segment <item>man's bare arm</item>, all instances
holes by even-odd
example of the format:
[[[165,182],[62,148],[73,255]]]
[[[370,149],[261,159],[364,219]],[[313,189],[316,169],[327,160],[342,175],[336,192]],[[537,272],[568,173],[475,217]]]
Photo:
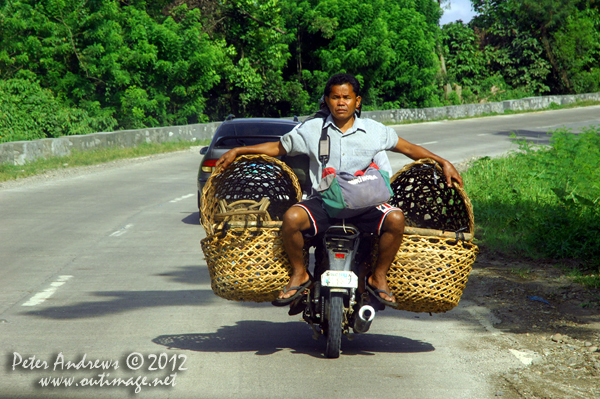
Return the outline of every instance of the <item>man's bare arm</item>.
[[[274,157],[278,157],[286,154],[287,153],[280,141],[275,142],[268,142],[251,146],[237,147],[228,151],[219,158],[215,165],[217,169],[220,167],[225,168],[239,156],[249,154],[262,154]]]
[[[448,161],[442,158],[422,147],[411,143],[401,138],[399,138],[395,148],[391,149],[395,152],[401,153],[414,160],[417,160],[425,158],[430,158],[442,165],[448,187],[452,187],[452,180],[457,181],[462,188],[463,186],[463,181],[461,176],[452,164]]]

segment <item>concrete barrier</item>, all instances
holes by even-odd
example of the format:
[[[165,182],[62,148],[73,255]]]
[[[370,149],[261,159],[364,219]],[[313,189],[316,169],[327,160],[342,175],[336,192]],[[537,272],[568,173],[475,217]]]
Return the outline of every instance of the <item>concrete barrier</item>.
[[[192,141],[211,139],[221,122],[212,123],[118,131],[114,132],[104,132],[78,136],[64,136],[59,138],[0,143],[0,163],[7,163],[17,165],[22,165],[40,158],[69,155],[73,150],[83,151],[111,147],[131,147],[146,143],[160,143],[179,140]],[[507,111],[539,110],[547,108],[553,103],[564,105],[584,100],[591,100],[600,101],[600,93],[592,93],[577,95],[561,95],[534,97],[492,103],[472,104],[431,108],[400,109],[381,111],[363,111],[363,117],[373,119],[383,123],[398,123],[410,121],[428,121],[469,117],[496,113],[501,114]],[[303,120],[309,116],[305,116],[298,119]]]
[[[124,148],[137,146],[143,143],[161,143],[180,140],[193,141],[211,139],[221,122],[178,126],[140,129],[136,130],[125,130],[114,132],[103,132],[84,135],[64,136],[59,138],[12,142],[0,144],[0,163],[7,163],[17,165],[22,165],[40,158],[69,155],[74,150],[83,151],[113,147]]]

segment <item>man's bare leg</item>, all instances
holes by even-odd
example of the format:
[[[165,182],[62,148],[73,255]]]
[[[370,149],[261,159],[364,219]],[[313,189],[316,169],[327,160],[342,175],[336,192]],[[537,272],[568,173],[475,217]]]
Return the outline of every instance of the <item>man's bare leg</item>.
[[[379,253],[374,272],[368,279],[368,284],[377,289],[390,293],[389,287],[387,283],[387,274],[402,242],[405,223],[404,214],[400,211],[392,211],[386,216],[379,242]],[[395,302],[395,297],[380,293],[381,298],[388,301]]]
[[[290,288],[295,286],[299,286],[305,283],[310,277],[304,265],[303,251],[304,241],[301,231],[310,228],[310,221],[307,213],[302,207],[292,206],[284,215],[281,229],[284,247],[290,261],[292,269],[292,274],[286,288]],[[282,291],[279,295],[279,299],[288,298],[296,293],[296,290],[292,290],[285,293]]]

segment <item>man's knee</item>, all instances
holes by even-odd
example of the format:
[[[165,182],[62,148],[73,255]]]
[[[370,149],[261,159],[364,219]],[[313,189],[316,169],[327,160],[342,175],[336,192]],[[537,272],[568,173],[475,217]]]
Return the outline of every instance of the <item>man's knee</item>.
[[[289,232],[299,231],[307,229],[310,227],[310,222],[308,216],[306,212],[303,208],[295,206],[291,206],[286,212],[283,217],[282,230]]]
[[[391,232],[397,234],[402,234],[404,231],[405,222],[405,218],[403,212],[399,211],[391,211],[386,217],[383,227],[383,231],[387,232]]]

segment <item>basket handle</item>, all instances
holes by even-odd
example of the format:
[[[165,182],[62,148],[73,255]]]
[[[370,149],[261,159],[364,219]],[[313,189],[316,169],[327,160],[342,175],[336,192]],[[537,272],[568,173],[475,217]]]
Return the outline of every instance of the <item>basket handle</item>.
[[[265,216],[270,222],[270,216],[268,212],[264,210],[249,210],[237,209],[239,210],[235,210],[228,212],[219,213],[214,216],[214,221],[219,221],[224,219],[230,216],[249,215]]]
[[[267,209],[270,204],[270,200],[266,197],[263,197],[259,202],[245,199],[236,201],[229,204],[223,199],[219,200],[218,204],[219,206],[220,212],[214,215],[214,221],[222,221],[230,217],[248,215],[255,215],[263,218],[267,221],[272,221]]]

